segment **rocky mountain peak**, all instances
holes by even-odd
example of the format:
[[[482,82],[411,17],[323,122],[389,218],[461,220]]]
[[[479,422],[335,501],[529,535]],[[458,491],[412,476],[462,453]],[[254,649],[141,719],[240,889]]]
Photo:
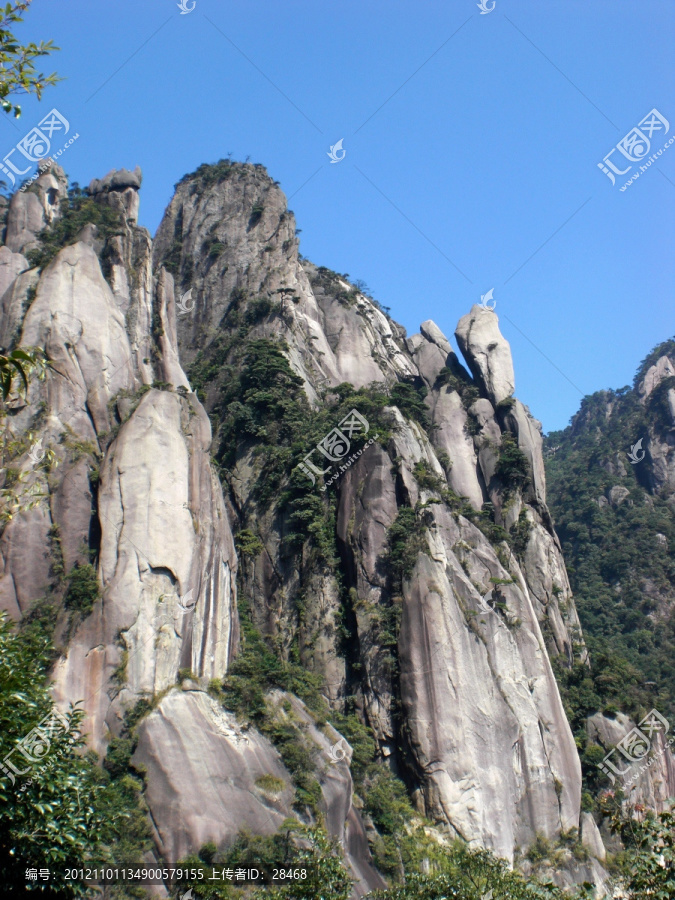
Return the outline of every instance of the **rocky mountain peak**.
[[[477,304],[472,307],[471,311],[460,319],[455,334],[459,346],[473,375],[487,398],[496,406],[513,395],[515,388],[515,380],[510,346],[500,333],[497,314],[490,309]]]
[[[540,425],[515,396],[512,356],[494,312],[477,305],[460,318],[456,334],[466,369],[437,325],[428,319],[411,337],[360,284],[300,257],[294,219],[283,193],[262,167],[222,160],[180,180],[154,240],[136,224],[141,173],[117,169],[97,181],[63,213],[79,226],[34,269],[11,247],[0,248],[0,333],[46,347],[52,369],[35,394],[40,412],[28,407],[13,423],[19,435],[34,435],[54,450],[60,464],[53,472],[33,471],[47,499],[9,522],[0,539],[0,599],[17,619],[48,593],[58,605],[54,693],[61,704],[84,698],[90,745],[101,754],[125,729],[125,715],[144,701],[146,714],[136,730],[135,760],[144,767],[158,854],[182,855],[211,840],[227,845],[241,826],[270,835],[294,808],[308,822],[320,813],[347,850],[359,893],[382,883],[371,864],[366,828],[353,793],[401,774],[419,811],[443,831],[512,860],[540,835],[552,840],[580,824],[581,766],[551,665],[585,665],[586,651],[559,544],[547,506]],[[335,768],[333,716],[370,749],[367,785],[354,787],[348,765]],[[98,589],[73,613],[68,586],[84,566],[91,566]],[[301,780],[284,743],[291,737],[312,762]],[[272,801],[260,784],[280,784]],[[55,553],[64,576],[54,580]],[[28,465],[24,445],[15,464]]]

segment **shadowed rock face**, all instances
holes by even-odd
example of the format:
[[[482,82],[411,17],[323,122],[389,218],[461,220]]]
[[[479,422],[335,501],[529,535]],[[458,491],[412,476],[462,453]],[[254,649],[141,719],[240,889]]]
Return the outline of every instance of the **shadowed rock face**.
[[[295,639],[302,664],[325,680],[324,696],[336,707],[350,694],[375,735],[380,756],[406,775],[420,809],[450,831],[511,859],[539,833],[551,838],[579,824],[580,764],[551,669],[549,653],[570,661],[581,634],[559,546],[547,509],[539,424],[513,394],[513,363],[495,314],[476,306],[458,325],[458,340],[473,381],[433,321],[411,337],[346,279],[299,258],[294,222],[283,195],[260,166],[225,164],[190,175],[179,184],[154,242],[136,224],[140,173],[114,172],[90,185],[90,195],[122,213],[123,233],[106,241],[104,278],[94,233],[86,230],[41,273],[24,271],[23,238],[0,250],[0,335],[21,333],[21,343],[45,345],[53,370],[11,422],[19,435],[32,434],[55,452],[60,464],[49,474],[38,466],[27,477],[47,494],[35,508],[14,518],[0,537],[0,600],[17,618],[52,587],[56,552],[67,574],[94,554],[101,592],[84,615],[61,611],[57,630],[63,649],[54,671],[55,695],[61,703],[84,699],[91,745],[101,752],[121,727],[123,713],[139,699],[168,692],[141,724],[135,761],[147,766],[147,793],[159,852],[174,860],[209,840],[228,844],[241,827],[270,834],[290,812],[290,786],[271,798],[255,785],[261,774],[291,782],[275,750],[254,728],[244,732],[205,691],[209,678],[223,679],[238,642],[233,532],[253,522],[260,546],[241,563],[240,582],[257,624],[286,654]],[[339,385],[425,385],[430,429],[410,420],[394,405],[385,409],[388,434],[364,451],[333,487],[340,579],[329,565],[314,569],[307,582],[285,548],[290,525],[281,512],[256,500],[259,466],[253,445],[242,446],[223,493],[209,461],[212,427],[181,366],[226,343],[217,370],[234,371],[246,352],[246,341],[276,339],[314,408]],[[326,823],[346,849],[361,892],[377,885],[347,765],[330,765],[331,742],[297,698],[272,694],[271,705],[287,699],[317,749]],[[416,553],[399,585],[388,570],[389,530],[404,508],[415,509]],[[516,486],[505,483],[503,435],[522,453],[527,472]],[[381,621],[395,609],[401,625],[385,647]],[[206,410],[216,409],[219,383],[205,385]],[[196,307],[187,315],[175,302],[190,289]],[[175,685],[181,668],[194,673],[190,691]],[[38,287],[24,318],[18,299]],[[17,207],[11,236],[23,234]],[[305,603],[301,618],[293,601],[301,590]],[[29,470],[27,445],[15,462]],[[498,529],[512,529],[512,548]],[[344,621],[351,628],[345,656]]]

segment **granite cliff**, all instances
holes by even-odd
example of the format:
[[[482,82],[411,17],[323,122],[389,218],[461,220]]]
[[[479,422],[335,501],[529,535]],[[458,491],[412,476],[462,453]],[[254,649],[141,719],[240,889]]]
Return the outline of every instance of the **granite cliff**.
[[[123,732],[126,712],[145,701],[132,763],[143,771],[158,858],[175,861],[208,842],[226,846],[242,827],[269,835],[290,815],[322,820],[343,846],[361,894],[384,883],[370,856],[378,841],[378,821],[350,773],[352,747],[307,698],[272,680],[262,701],[278,737],[228,704],[254,631],[279,660],[310,672],[324,707],[366,730],[377,763],[401,779],[417,811],[441,836],[459,837],[514,862],[539,836],[554,842],[581,825],[581,765],[552,666],[587,665],[587,654],[559,542],[547,505],[540,425],[516,396],[512,354],[493,311],[477,305],[459,315],[456,337],[466,368],[432,320],[411,337],[349,279],[303,259],[284,194],[261,167],[223,161],[184,177],[178,185],[154,240],[137,222],[141,173],[122,170],[90,183],[77,233],[67,229],[66,178],[57,165],[10,201],[0,256],[0,345],[44,346],[50,365],[46,380],[31,384],[30,402],[11,411],[11,465],[40,499],[6,523],[0,539],[0,603],[17,620],[47,595],[59,598],[53,692],[59,704],[84,700],[89,745],[100,754]],[[293,729],[309,749],[317,791],[312,802],[298,803],[298,782],[277,739],[283,728]],[[97,587],[86,606],[73,604],[72,581],[93,568]],[[557,876],[562,883],[602,874],[594,858]],[[601,857],[603,844],[586,816],[585,841]],[[62,245],[45,257],[45,234],[63,229]],[[35,465],[35,446],[51,449],[50,465]],[[663,465],[654,476],[669,481]]]

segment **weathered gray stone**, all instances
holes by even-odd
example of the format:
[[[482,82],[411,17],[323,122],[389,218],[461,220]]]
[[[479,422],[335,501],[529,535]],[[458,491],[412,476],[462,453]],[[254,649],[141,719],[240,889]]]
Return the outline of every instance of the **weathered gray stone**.
[[[649,368],[638,388],[640,395],[644,398],[648,398],[656,387],[666,378],[675,376],[675,367],[668,356],[664,355],[657,360],[656,363]]]
[[[84,698],[93,745],[100,749],[105,736],[104,720],[113,734],[118,730],[123,709],[136,698],[156,694],[175,683],[179,668],[187,668],[206,680],[223,675],[237,638],[234,573],[236,562],[232,538],[218,484],[209,466],[210,426],[201,406],[192,404],[193,416],[189,415],[188,401],[167,391],[149,391],[110,447],[102,466],[98,500],[102,533],[99,572],[105,594],[71,639],[66,657],[56,665],[56,694],[62,701]],[[104,688],[121,660],[121,642],[128,655],[124,690],[112,704]],[[194,528],[199,515],[199,532]]]
[[[469,313],[462,318],[458,324],[455,334],[459,346],[475,379],[479,382],[488,399],[495,405],[513,394],[515,387],[514,374],[510,346],[499,331],[497,314],[479,305],[474,305]]]
[[[590,812],[582,812],[581,817],[581,837],[582,843],[591,855],[602,861],[606,859],[606,850],[597,825],[593,816]]]
[[[614,485],[609,492],[609,501],[611,505],[617,507],[624,503],[631,493],[627,488],[621,485]]]
[[[80,562],[91,497],[87,476],[96,451],[102,454],[97,511],[102,533],[98,569],[103,595],[76,628],[55,670],[54,694],[60,703],[84,698],[90,744],[102,753],[110,736],[119,733],[124,710],[141,698],[169,691],[143,724],[136,760],[148,767],[148,794],[159,851],[180,856],[209,839],[230,841],[242,824],[269,834],[290,810],[289,799],[264,796],[254,782],[260,774],[282,772],[276,751],[253,729],[244,731],[203,692],[208,678],[222,679],[238,640],[234,582],[237,566],[231,528],[251,527],[260,547],[241,561],[242,584],[256,626],[286,655],[298,651],[303,665],[324,678],[328,703],[339,705],[348,690],[373,729],[381,755],[402,769],[396,708],[396,649],[382,644],[382,625],[402,613],[397,649],[404,717],[422,809],[450,829],[511,859],[539,833],[552,838],[579,824],[580,770],[541,631],[551,635],[548,650],[571,660],[571,647],[582,640],[560,549],[547,512],[539,425],[519,402],[496,406],[513,392],[513,366],[494,314],[477,306],[458,325],[458,341],[483,397],[470,404],[472,382],[433,321],[406,342],[404,331],[342,277],[329,277],[298,256],[294,220],[283,195],[258,166],[233,166],[218,184],[194,192],[190,178],[177,187],[153,246],[146,231],[134,225],[138,199],[135,175],[114,173],[90,186],[96,201],[120,209],[126,217],[123,233],[106,244],[107,280],[103,279],[91,228],[44,269],[23,327],[23,341],[46,345],[54,370],[34,394],[47,405],[39,434],[55,446],[68,427],[84,454],[78,461],[65,453],[51,478],[49,503],[18,517],[0,538],[0,597],[17,617],[44,591],[49,577],[48,528],[60,525],[67,568]],[[392,406],[383,412],[390,438],[385,448],[376,440],[329,489],[336,494],[342,586],[329,567],[306,574],[288,552],[289,512],[258,504],[256,490],[262,462],[253,445],[243,445],[228,477],[227,506],[209,462],[211,435],[208,417],[190,390],[177,352],[178,333],[183,364],[216,339],[236,334],[235,304],[247,323],[247,339],[284,339],[287,357],[313,405],[341,381],[387,388],[403,377],[425,384],[432,427],[429,433]],[[347,850],[361,890],[381,885],[370,867],[365,829],[351,801],[349,769],[330,761],[331,735],[320,731],[297,698],[273,695],[278,711],[286,699],[319,751],[326,822]],[[446,484],[478,510],[490,499],[497,523],[509,528],[523,510],[532,529],[520,563],[504,542],[495,548],[475,526],[451,510]],[[393,585],[387,571],[388,531],[402,507],[416,507],[423,547],[410,578]],[[494,475],[502,432],[509,428],[532,467],[533,487],[509,500]],[[341,615],[346,601],[362,676],[347,671],[340,643]],[[26,293],[30,272],[13,276],[12,301],[2,319],[16,329],[18,286]],[[174,293],[193,288],[195,311],[176,320]],[[462,395],[437,382],[444,366],[457,378]],[[14,418],[21,434],[33,428],[29,408]],[[181,250],[174,278],[161,264]],[[273,303],[268,313],[249,306],[258,297]],[[180,669],[192,670],[181,691],[174,686]],[[413,472],[420,461],[434,478],[426,482]],[[139,390],[159,380],[174,390]],[[283,490],[291,473],[280,473]]]
[[[157,708],[139,726],[139,743],[132,762],[145,768],[147,784],[145,797],[158,833],[158,846],[165,859],[174,862],[208,842],[224,847],[232,844],[240,831],[246,829],[258,834],[273,834],[293,812],[294,787],[275,747],[254,729],[242,727],[231,713],[225,712],[207,693],[174,691],[165,697]],[[296,721],[302,722],[306,736],[316,747],[320,762],[318,777],[322,788],[326,828],[344,847],[357,881],[354,897],[361,897],[369,890],[385,885],[372,867],[361,820],[351,803],[352,786],[348,763],[352,750],[339,734],[330,728],[331,737],[318,730],[300,700],[282,692],[274,692],[268,701],[273,705],[290,700]],[[270,790],[261,781],[266,775],[278,779],[283,788]],[[330,752],[336,742],[340,743],[341,752],[335,761]]]
[[[142,182],[142,171],[138,165],[133,172],[125,169],[116,170],[112,170],[102,179],[94,179],[89,183],[88,192],[93,195],[104,192],[111,191],[122,191],[128,188],[139,189]]]
[[[15,252],[21,252],[33,245],[38,234],[60,214],[60,200],[67,195],[67,178],[59,165],[52,164],[50,168],[46,169],[26,191],[14,193],[11,199],[7,219],[5,241],[6,247]],[[38,165],[43,168],[52,160],[41,160]]]

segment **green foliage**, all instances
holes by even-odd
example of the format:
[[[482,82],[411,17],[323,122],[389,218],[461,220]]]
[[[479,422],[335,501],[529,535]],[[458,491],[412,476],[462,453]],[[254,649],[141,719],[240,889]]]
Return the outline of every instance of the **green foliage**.
[[[255,779],[256,786],[268,793],[277,794],[282,792],[285,787],[285,782],[281,779],[270,774],[265,774]]]
[[[0,777],[0,877],[4,891],[22,893],[26,890],[25,869],[37,865],[50,868],[54,876],[68,865],[80,864],[85,860],[120,863],[135,847],[135,861],[140,862],[149,830],[139,798],[140,786],[126,779],[118,783],[96,765],[91,756],[82,754],[84,742],[79,729],[84,712],[75,708],[65,715],[69,727],[56,726],[46,742],[28,744],[38,762],[31,764],[16,750],[11,757],[20,771],[28,769],[24,776],[16,775],[16,784],[5,772]],[[0,617],[0,760],[4,757],[54,709],[49,689],[48,671],[55,654],[41,621],[46,611],[40,616],[28,617],[20,630],[14,630],[6,618]],[[58,883],[59,898],[84,896],[84,889]],[[115,850],[125,846],[126,856],[117,854]]]
[[[239,558],[254,558],[264,549],[264,545],[258,536],[251,529],[242,529],[237,535],[235,539],[235,544]]]
[[[261,218],[264,211],[264,206],[260,203],[255,203],[252,208],[251,213],[248,224],[249,228],[255,227],[259,222]]]
[[[268,340],[256,340],[248,343],[242,367],[237,377],[231,379],[223,388],[218,408],[221,418],[220,437],[222,450],[220,456],[226,465],[234,462],[238,445],[245,440],[253,440],[267,448],[288,447],[303,431],[309,412],[309,407],[302,390],[302,380],[291,369],[280,345]]]
[[[495,473],[505,486],[506,493],[510,494],[524,487],[529,478],[529,464],[526,456],[520,449],[514,436],[508,432],[503,432],[501,439],[501,445]]]
[[[40,247],[27,251],[26,255],[31,266],[44,269],[48,265],[61,249],[73,243],[84,226],[91,223],[97,226],[99,239],[104,240],[112,236],[125,233],[122,214],[113,208],[97,203],[77,188],[70,188],[68,196],[61,201],[61,216],[39,234]]]
[[[239,168],[243,168],[242,164],[234,163],[228,158],[224,158],[213,164],[203,164],[199,166],[195,172],[187,174],[176,184],[176,188],[180,185],[191,181],[195,188],[201,191],[213,185],[226,180]]]
[[[351,746],[353,753],[350,769],[355,783],[360,786],[363,782],[367,769],[375,760],[377,746],[371,730],[354,711],[340,713],[336,711],[331,711],[330,718],[333,725],[345,738]]]
[[[495,900],[573,900],[584,897],[590,900],[594,895],[590,885],[580,888],[573,894],[567,893],[552,885],[539,883],[534,877],[525,878],[511,869],[506,861],[495,857],[489,851],[469,849],[463,842],[456,841],[450,846],[436,851],[427,845],[423,851],[427,872],[421,873],[419,866],[412,867],[402,884],[369,895],[370,900],[482,900],[491,892]],[[416,839],[424,843],[422,835],[415,834]]]
[[[16,375],[20,378],[21,384],[19,391],[19,396],[25,396],[28,391],[28,375],[32,369],[44,372],[45,363],[43,352],[35,347],[31,349],[15,349],[6,355],[0,354],[0,389],[2,405],[0,405],[0,418],[4,413],[4,403],[12,393]]]
[[[523,557],[528,543],[530,534],[532,530],[532,524],[524,508],[520,513],[517,521],[512,528],[510,534],[512,547],[515,553],[519,558]]]
[[[436,387],[447,386],[450,390],[458,393],[465,409],[468,409],[474,402],[480,398],[480,393],[478,388],[466,375],[447,367],[443,367],[437,376]]]
[[[30,4],[30,0],[23,0],[23,2],[11,2],[0,8],[0,68],[2,75],[0,82],[0,105],[6,113],[13,113],[15,117],[21,116],[21,107],[11,102],[8,98],[17,94],[34,94],[40,101],[44,87],[54,85],[60,80],[55,73],[47,75],[38,71],[35,66],[35,61],[59,49],[52,41],[36,43],[21,44],[10,28],[23,21],[23,14]]]
[[[390,769],[381,767],[370,783],[366,793],[364,807],[381,833],[393,835],[402,833],[414,814],[406,789],[402,782],[394,776]]]
[[[93,608],[95,601],[100,598],[100,593],[96,571],[91,564],[83,564],[75,567],[70,573],[68,587],[65,595],[64,604],[67,609],[79,611],[83,616],[89,614]]]
[[[431,491],[440,492],[445,488],[445,483],[442,478],[433,471],[429,463],[425,460],[421,459],[415,465],[413,469],[413,474],[420,488]]]
[[[342,852],[338,844],[329,838],[323,829],[316,827],[299,829],[299,835],[306,846],[301,847],[296,854],[293,868],[306,868],[308,878],[301,880],[295,880],[284,887],[265,890],[254,893],[252,900],[328,900],[349,900],[352,894],[352,880],[347,873],[342,860]]]
[[[242,599],[240,607],[242,638],[241,650],[234,660],[222,685],[221,698],[226,708],[234,712],[241,718],[251,722],[275,744],[296,787],[296,801],[301,808],[308,807],[316,813],[322,794],[315,778],[316,766],[314,755],[316,747],[302,732],[291,716],[280,710],[273,709],[266,699],[266,693],[275,687],[293,693],[304,701],[309,709],[323,719],[328,710],[321,694],[322,679],[306,670],[303,666],[281,660],[268,645],[252,624],[246,603]]]
[[[418,423],[425,429],[429,429],[430,423],[429,411],[424,401],[428,389],[421,382],[421,378],[413,381],[402,381],[395,383],[391,389],[391,403],[399,408],[402,413]]]
[[[620,857],[620,885],[627,900],[641,900],[648,897],[657,900],[671,900],[675,895],[675,817],[670,811],[656,815],[641,808],[632,809],[631,814],[616,814],[612,820],[612,827],[621,837],[627,850]]]
[[[424,551],[427,546],[424,536],[425,528],[416,510],[410,507],[402,506],[399,510],[396,519],[389,528],[388,535],[389,549],[387,561],[393,584],[398,592],[402,591],[402,582],[411,575],[419,553]]]
[[[198,855],[191,855],[177,864],[183,868],[255,868],[270,875],[275,868],[304,870],[305,878],[292,881],[283,886],[272,886],[255,889],[241,888],[225,883],[183,880],[173,888],[172,897],[179,898],[190,888],[194,900],[231,900],[245,897],[251,900],[347,900],[351,897],[352,881],[345,870],[341,848],[319,827],[303,826],[293,820],[287,820],[280,831],[269,837],[254,836],[244,831],[240,833],[232,847],[220,851],[212,845],[203,846]]]
[[[275,303],[266,297],[259,297],[249,302],[245,311],[244,320],[247,325],[252,326],[261,322],[273,312],[279,311],[280,307],[280,303]]]
[[[643,404],[636,388],[598,392],[584,399],[571,427],[548,436],[546,461],[549,504],[561,542],[584,634],[593,666],[593,681],[597,704],[591,713],[612,705],[636,719],[656,705],[668,716],[675,716],[675,617],[671,600],[675,594],[675,523],[668,499],[650,491],[650,459],[631,466],[626,454],[633,444],[652,431],[666,443],[671,417],[663,408],[660,385]],[[651,365],[666,352],[675,355],[675,341],[667,341],[651,352],[641,365],[634,382],[638,386]],[[621,505],[599,505],[598,499],[607,498],[612,487],[619,485],[628,489],[629,495]],[[666,543],[659,542],[655,535],[664,534]],[[652,691],[648,682],[657,683],[656,692]]]

